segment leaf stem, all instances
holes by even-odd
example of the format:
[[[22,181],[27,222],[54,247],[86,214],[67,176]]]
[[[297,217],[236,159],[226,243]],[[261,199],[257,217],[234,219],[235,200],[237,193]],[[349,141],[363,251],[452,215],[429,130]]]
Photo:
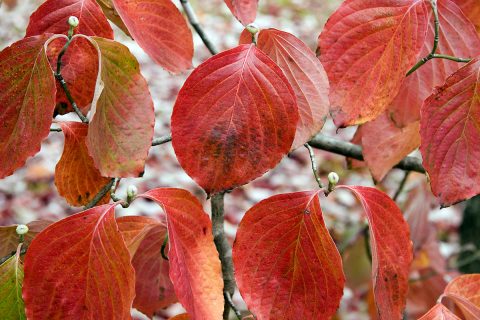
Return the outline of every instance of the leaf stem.
[[[311,167],[316,181],[320,189],[323,189],[324,187],[323,183],[322,183],[320,178],[318,174],[318,171],[316,162],[314,152],[311,146],[307,143],[304,144],[304,145],[307,149],[308,150],[311,164]]]
[[[410,171],[406,171],[403,178],[400,183],[397,190],[396,191],[392,199],[394,200],[392,201],[397,201],[399,196],[400,196],[401,192],[402,192],[410,173]]]
[[[90,202],[85,206],[82,208],[85,210],[89,209],[93,207],[110,191],[112,187],[115,183],[116,179],[114,178],[112,178],[95,196],[92,200],[91,202]]]
[[[465,58],[460,58],[448,55],[441,54],[437,54],[436,52],[438,48],[439,40],[440,27],[439,16],[438,11],[437,0],[430,0],[430,2],[434,16],[434,41],[431,52],[427,56],[423,58],[419,61],[408,71],[406,75],[407,77],[429,61],[430,60],[436,58],[445,59],[461,63],[468,63],[473,59]]]

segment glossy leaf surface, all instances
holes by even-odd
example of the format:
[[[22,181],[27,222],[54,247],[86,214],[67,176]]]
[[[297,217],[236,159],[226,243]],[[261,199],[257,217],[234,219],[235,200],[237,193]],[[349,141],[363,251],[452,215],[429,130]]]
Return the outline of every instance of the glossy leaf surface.
[[[478,164],[480,157],[480,148],[478,142],[480,138],[480,129],[478,125],[480,118],[480,61],[475,59],[448,78],[445,84],[437,89],[425,102],[422,108],[421,131],[422,144],[420,148],[423,158],[423,164],[429,175],[432,191],[440,200],[444,206],[451,205],[480,193],[480,168]]]
[[[405,305],[408,287],[409,271],[413,256],[412,244],[409,237],[409,228],[407,223],[403,218],[402,213],[393,200],[384,193],[374,188],[357,186],[340,186],[338,187],[352,191],[362,204],[369,223],[370,233],[370,243],[372,255],[372,275],[374,287],[374,296],[379,319],[401,319]]]
[[[141,196],[155,201],[161,205],[166,215],[167,219],[169,242],[169,249],[168,253],[170,268],[169,274],[179,300],[192,318],[201,320],[222,319],[224,301],[223,296],[223,282],[219,257],[213,241],[211,222],[198,200],[186,190],[165,188],[151,190]]]
[[[23,166],[28,158],[36,154],[40,149],[42,140],[48,136],[55,103],[55,80],[44,49],[44,45],[50,36],[42,35],[23,39],[0,51],[0,174],[0,178],[10,175],[17,169]]]
[[[130,319],[130,309],[135,295],[134,286],[135,282],[134,271],[130,262],[130,256],[115,221],[113,204],[96,207],[68,217],[51,225],[35,238],[29,246],[25,260],[25,274],[23,292],[26,308],[26,313],[28,318],[51,319]]]
[[[133,38],[157,64],[161,65],[170,72],[177,73],[187,70],[192,67],[193,47],[193,43],[192,34],[185,19],[175,5],[171,0],[113,0],[113,5],[125,24]]]
[[[175,152],[182,167],[206,192],[210,194],[229,189],[246,183],[256,178],[275,166],[290,149],[294,138],[298,117],[296,104],[292,89],[280,68],[266,55],[253,45],[241,45],[210,58],[194,70],[180,91],[172,114],[172,141]]]
[[[250,209],[240,223],[233,249],[233,258],[237,283],[241,294],[250,310],[260,319],[329,319],[336,311],[343,293],[344,277],[341,258],[323,220],[317,191],[277,195],[262,201]]]
[[[416,62],[416,58],[424,43],[428,22],[427,7],[424,1],[418,0],[381,0],[377,1],[351,0],[344,2],[329,19],[319,38],[319,57],[329,77],[331,87],[330,98],[332,115],[337,126],[342,127],[358,124],[374,119],[386,109],[396,96],[401,86],[407,72]]]
[[[295,139],[293,143],[292,149],[299,147],[306,143],[317,133],[321,130],[329,111],[329,85],[328,78],[323,67],[313,52],[309,49],[307,45],[293,35],[276,29],[266,29],[260,31],[257,42],[258,48],[267,54],[282,70],[292,86],[296,96],[299,116]]]

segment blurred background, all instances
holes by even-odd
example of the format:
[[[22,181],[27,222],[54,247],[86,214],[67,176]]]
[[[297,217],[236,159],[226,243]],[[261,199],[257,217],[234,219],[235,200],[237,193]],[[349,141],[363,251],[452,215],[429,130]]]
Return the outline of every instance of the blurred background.
[[[406,319],[416,319],[433,305],[448,281],[460,270],[464,272],[480,272],[480,241],[476,233],[480,226],[480,199],[471,200],[466,209],[466,202],[442,210],[430,192],[425,175],[410,173],[397,200],[410,225],[415,251],[415,260],[412,268],[410,289],[406,315]],[[58,194],[54,182],[54,171],[63,149],[63,133],[52,132],[43,143],[41,151],[13,175],[0,181],[0,225],[7,225],[41,219],[56,220],[82,210],[70,207]],[[321,197],[321,203],[326,222],[343,256],[347,283],[337,319],[370,319],[374,309],[371,291],[371,267],[365,249],[363,230],[365,223],[361,208],[349,193],[336,192],[327,198]],[[299,148],[283,159],[276,168],[251,183],[235,190],[226,196],[227,233],[233,241],[238,224],[247,210],[261,200],[276,194],[317,188],[306,148]],[[260,10],[255,23],[261,28],[273,27],[293,33],[315,51],[318,37],[328,17],[340,4],[341,0],[260,0]],[[177,94],[188,74],[173,76],[154,63],[137,45],[120,30],[114,26],[116,40],[127,45],[140,62],[142,73],[147,80],[154,100],[156,116],[155,137],[170,133],[170,117]],[[140,192],[159,187],[177,187],[189,190],[203,202],[206,212],[210,210],[206,195],[180,167],[170,143],[151,148],[143,179],[122,179],[117,194],[123,196],[128,185],[136,185]],[[201,24],[216,47],[223,50],[236,46],[243,27],[232,15],[222,0],[190,1]],[[30,14],[44,1],[32,0],[3,0],[0,10],[0,50],[24,37]],[[346,158],[315,149],[320,176],[324,179],[331,170],[340,174],[340,183],[374,186],[369,169],[348,170]],[[117,215],[161,215],[161,209],[151,202],[136,201],[129,209],[117,209]],[[393,197],[406,174],[395,168],[377,187]],[[337,130],[329,119],[321,133],[347,141],[351,139],[356,128]],[[195,67],[211,56],[195,33]],[[175,305],[156,317],[162,319],[181,311],[181,306]],[[234,300],[242,310],[246,308],[237,291]],[[60,121],[67,119],[77,121],[76,116],[65,115],[55,118]]]

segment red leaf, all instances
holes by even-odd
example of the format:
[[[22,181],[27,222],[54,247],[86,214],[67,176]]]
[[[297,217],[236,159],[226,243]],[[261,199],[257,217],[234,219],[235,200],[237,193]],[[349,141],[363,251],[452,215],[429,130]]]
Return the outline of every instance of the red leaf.
[[[460,319],[443,305],[441,304],[436,304],[431,310],[419,319],[420,320],[460,320]]]
[[[10,254],[16,250],[18,246],[19,242],[19,236],[16,232],[17,225],[12,225],[10,226],[0,226],[0,257],[4,257]],[[34,221],[27,224],[29,229],[28,233],[24,235],[24,245],[28,246],[35,236],[39,233],[45,228],[53,222],[42,220]]]
[[[92,40],[101,55],[101,67],[100,78],[97,82],[96,98],[92,104],[92,116],[87,137],[87,146],[96,166],[104,177],[135,177],[143,175],[145,162],[153,137],[154,116],[153,103],[146,81],[140,73],[138,62],[125,46],[117,42],[93,36]]]
[[[454,0],[457,4],[467,16],[476,27],[478,33],[480,34],[480,3],[476,0]]]
[[[235,17],[245,26],[255,21],[258,7],[258,0],[224,0],[226,4]]]
[[[166,188],[151,190],[141,196],[155,201],[160,204],[166,213],[170,248],[168,254],[170,265],[170,278],[173,283],[177,297],[193,319],[221,319],[223,312],[223,282],[219,257],[213,241],[211,222],[198,200],[187,191],[180,189]]]
[[[99,191],[109,182],[110,178],[102,177],[100,173],[95,167],[92,159],[88,153],[86,143],[86,139],[88,128],[87,124],[76,122],[61,122],[59,123],[65,136],[65,144],[62,156],[55,168],[55,184],[60,195],[72,206],[82,206],[88,204]],[[98,204],[108,203],[111,195],[107,194]]]
[[[480,274],[470,274],[466,275],[462,275],[457,277],[449,283],[445,289],[444,294],[455,302],[462,311],[467,320],[471,320],[480,319]]]
[[[113,31],[108,22],[99,5],[93,0],[47,0],[31,15],[29,25],[27,26],[26,37],[43,34],[44,33],[67,34],[69,29],[68,20],[69,16],[76,16],[79,20],[79,24],[74,30],[75,35],[79,33],[89,36],[97,36],[105,38],[113,39]]]
[[[372,174],[373,178],[377,181],[381,181],[394,166],[414,150],[420,145],[419,122],[410,123],[406,128],[398,128],[388,116],[386,113],[384,113],[374,120],[366,123],[360,127],[358,134],[361,135],[361,144],[363,148],[363,155],[366,163]]]
[[[353,192],[360,201],[365,211],[369,223],[370,233],[370,243],[372,254],[372,276],[374,284],[374,293],[379,319],[401,319],[403,310],[405,306],[408,284],[409,270],[413,257],[412,244],[409,237],[409,227],[396,204],[384,193],[374,188],[357,186],[338,186]]]
[[[443,86],[436,89],[434,93],[425,101],[422,107],[421,126],[421,133],[422,143],[420,148],[423,158],[423,164],[429,175],[433,194],[437,195],[444,206],[456,203],[480,193],[480,186],[479,182],[480,168],[478,164],[480,157],[480,150],[478,142],[480,138],[480,129],[478,125],[480,118],[479,110],[480,106],[480,59],[475,59],[448,78]]]
[[[51,35],[43,35],[23,39],[0,51],[0,164],[0,178],[10,175],[17,169],[23,166],[28,158],[36,154],[40,149],[42,140],[48,136],[55,103],[55,80],[45,53],[44,45]]]
[[[169,277],[169,264],[160,254],[163,243],[167,233],[166,225],[155,219],[138,216],[128,216],[117,219],[117,222],[124,238],[129,249],[136,249],[130,252],[132,259],[132,264],[135,270],[136,278],[135,287],[136,295],[132,306],[151,318],[155,312],[177,301],[172,283]]]
[[[209,194],[232,188],[249,182],[275,166],[290,149],[295,133],[295,129],[298,118],[295,100],[292,89],[280,68],[267,56],[253,45],[242,45],[214,56],[196,68],[186,81],[179,93],[172,115],[172,143],[178,159],[184,170]]]
[[[317,133],[321,130],[329,111],[329,98],[328,100],[329,87],[328,78],[323,67],[312,51],[300,40],[294,36],[288,33],[274,29],[260,30],[257,42],[259,48],[264,52],[280,67],[291,84],[296,96],[298,106],[299,118],[297,125],[296,135],[293,144],[292,149],[299,147],[306,143]]]
[[[402,127],[407,125],[420,119],[420,108],[424,100],[431,94],[435,87],[442,85],[445,81],[447,77],[460,68],[462,65],[456,62],[445,59],[433,59],[412,74],[405,80],[399,93],[389,108],[393,119],[397,125]],[[471,24],[454,3],[449,0],[437,0],[440,26],[439,41],[437,53],[460,57],[474,57],[480,54],[480,41],[473,26]],[[423,48],[417,58],[419,60],[428,55],[431,51],[434,40],[434,20],[432,10],[429,10],[430,22]]]
[[[376,1],[353,0],[343,2],[339,9],[330,17],[319,39],[319,46],[320,58],[330,79],[331,90],[330,97],[332,114],[336,125],[342,127],[358,124],[374,119],[386,109],[398,93],[407,72],[415,63],[417,55],[424,43],[428,20],[427,9],[424,1],[418,0],[382,0]]]
[[[28,249],[25,259],[25,273],[23,293],[28,318],[57,319],[130,319],[130,310],[134,296],[134,273],[126,246],[116,224],[114,214],[114,203],[93,208],[66,218],[49,226],[33,240]]]
[[[238,229],[233,251],[233,257],[238,287],[249,309],[260,319],[328,319],[335,314],[342,296],[345,279],[342,268],[341,258],[333,241],[324,223],[318,197],[318,191],[311,191],[277,195],[262,201],[250,209],[243,218]]]
[[[159,64],[169,71],[174,73],[178,73],[191,68],[193,55],[193,40],[191,31],[182,15],[171,0],[112,0],[115,8],[125,24],[133,38],[155,62]]]

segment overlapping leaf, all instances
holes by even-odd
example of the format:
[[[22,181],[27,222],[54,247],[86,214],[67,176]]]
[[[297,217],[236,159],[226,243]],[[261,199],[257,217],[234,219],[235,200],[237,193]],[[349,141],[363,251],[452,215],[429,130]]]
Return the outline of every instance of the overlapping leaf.
[[[370,233],[370,243],[372,254],[372,275],[374,287],[374,295],[378,313],[379,319],[401,319],[405,304],[408,287],[409,268],[413,258],[412,245],[409,236],[409,230],[408,225],[404,219],[400,210],[394,202],[384,193],[374,188],[355,186],[338,186],[352,191],[360,201],[365,211],[369,223]]]
[[[187,70],[192,66],[193,48],[193,43],[192,34],[184,18],[175,5],[171,0],[112,0],[113,5],[125,24],[133,38],[145,51],[154,61],[173,73],[178,73]]]
[[[250,310],[260,319],[328,319],[335,313],[343,294],[344,278],[341,258],[323,220],[317,191],[277,195],[262,201],[248,211],[239,226],[233,250],[233,258],[238,286],[240,291]]]
[[[294,94],[292,89],[282,71],[271,59],[253,45],[242,45],[214,56],[195,69],[180,91],[172,114],[172,142],[178,159],[184,170],[201,186],[210,194],[229,189],[246,183],[274,167],[289,150],[294,138],[298,115]]]
[[[55,80],[44,49],[44,45],[50,36],[44,35],[22,39],[0,52],[0,173],[0,178],[10,175],[17,169],[23,166],[28,157],[35,155],[40,149],[41,141],[48,136],[55,103]]]
[[[467,16],[476,27],[478,33],[480,34],[480,3],[476,0],[454,0],[457,4]]]
[[[13,225],[9,226],[0,226],[0,258],[8,255],[15,251],[19,243],[19,236],[16,232],[17,225]],[[29,229],[28,233],[24,235],[24,245],[28,246],[35,236],[39,233],[45,228],[53,222],[42,220],[37,221],[33,221],[27,224],[27,226]]]
[[[445,290],[444,294],[455,302],[462,311],[467,319],[468,320],[480,319],[480,274],[469,274],[467,275],[462,275],[457,277],[449,283]]]
[[[102,176],[99,171],[95,168],[93,160],[88,153],[86,142],[88,128],[87,124],[76,122],[59,122],[65,137],[65,144],[62,156],[55,168],[55,184],[60,195],[72,206],[80,206],[88,204],[103,187],[108,183],[110,179]],[[110,195],[106,195],[98,204],[108,203],[110,199]]]
[[[167,233],[166,225],[155,219],[137,216],[120,217],[117,221],[126,241],[128,247],[135,251],[130,250],[133,265],[136,274],[135,287],[136,294],[133,306],[140,311],[150,317],[157,311],[168,306],[177,301],[172,282],[169,277],[169,263],[160,254],[163,243]],[[144,228],[138,230],[142,224]]]
[[[420,320],[460,320],[460,319],[442,304],[436,304],[430,311],[419,319]]]
[[[475,59],[448,78],[443,86],[436,89],[434,93],[426,100],[422,108],[421,131],[422,144],[420,149],[423,157],[423,164],[429,175],[433,193],[440,198],[443,205],[450,205],[468,198],[480,193],[480,167],[478,162],[480,158],[480,147],[478,143],[480,136],[480,129],[478,125],[480,118],[480,61]]]
[[[443,84],[448,76],[460,68],[463,64],[445,59],[432,59],[408,77],[403,84],[398,95],[389,107],[389,111],[397,126],[403,127],[420,119],[420,108],[424,100],[433,92],[434,88]],[[480,41],[474,28],[468,20],[461,12],[459,8],[450,0],[437,0],[440,27],[438,48],[437,53],[463,58],[474,57],[480,54]],[[426,56],[431,52],[434,41],[434,19],[432,10],[429,10],[430,23],[424,45],[417,59],[418,60]]]
[[[92,119],[90,123],[87,138],[87,145],[89,152],[102,176],[113,177],[137,177],[143,175],[145,160],[150,149],[153,136],[154,117],[153,102],[146,81],[141,74],[137,60],[124,45],[107,39],[91,37],[101,56],[101,70],[96,89],[96,97],[92,105]]]
[[[258,0],[224,0],[226,4],[235,17],[245,26],[255,21],[256,16],[258,7]]]
[[[407,71],[415,64],[417,56],[424,43],[428,20],[427,8],[425,2],[420,0],[384,0],[374,1],[352,0],[344,2],[335,13],[331,16],[319,38],[319,50],[320,58],[329,77],[331,87],[330,98],[332,115],[336,125],[342,127],[366,122],[375,118],[386,109],[396,96],[401,86]]]
[[[193,318],[201,320],[222,319],[224,301],[223,296],[223,282],[219,257],[213,241],[211,222],[198,200],[185,190],[179,189],[169,189],[156,189],[149,191],[141,196],[155,201],[160,204],[166,213],[169,239],[169,250],[168,254],[170,266],[170,278],[173,283],[178,299]]]
[[[373,176],[376,181],[381,181],[394,166],[414,150],[420,145],[419,122],[411,123],[404,128],[398,128],[385,112],[373,121],[368,122],[361,126],[357,132],[356,136],[360,136],[364,159]]]
[[[113,4],[112,0],[96,0],[96,1],[100,6],[101,7],[103,12],[107,18],[119,28],[127,35],[130,36],[129,32],[127,28],[116,10]]]
[[[23,266],[20,257],[21,244],[17,249],[16,254],[11,257],[0,266],[0,319],[13,320],[19,319],[20,320],[26,319],[24,305],[22,298],[22,284],[24,275],[23,272]]]
[[[130,310],[134,297],[134,271],[130,262],[129,254],[115,221],[114,212],[114,205],[102,205],[76,214],[51,225],[35,238],[30,245],[25,258],[25,276],[23,289],[27,318],[55,319],[130,319]]]
[[[321,130],[329,111],[329,87],[328,78],[323,67],[312,51],[300,40],[291,34],[275,29],[266,29],[260,31],[257,42],[258,48],[267,54],[282,70],[292,86],[296,96],[299,115],[295,139],[293,143],[292,149],[299,147],[311,139],[317,133]]]

